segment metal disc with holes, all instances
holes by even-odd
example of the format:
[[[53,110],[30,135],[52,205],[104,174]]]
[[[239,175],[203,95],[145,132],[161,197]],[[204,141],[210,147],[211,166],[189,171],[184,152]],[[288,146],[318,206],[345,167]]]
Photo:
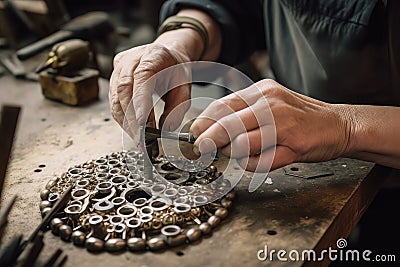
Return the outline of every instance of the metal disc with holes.
[[[179,170],[164,157],[159,157],[153,165],[154,171],[154,179],[149,179],[143,175],[143,154],[136,152],[120,152],[107,155],[70,168],[59,176],[51,179],[40,193],[41,201],[40,207],[42,216],[47,214],[66,189],[73,185],[72,191],[67,203],[51,221],[50,226],[52,233],[59,236],[63,240],[72,242],[77,246],[85,247],[89,252],[107,251],[111,252],[128,250],[133,251],[151,250],[152,251],[161,250],[193,242],[208,234],[228,216],[228,210],[231,206],[235,194],[233,190],[214,202],[209,202],[207,195],[216,190],[226,190],[230,185],[229,180],[225,180],[213,165],[199,171],[190,172]],[[210,190],[203,190],[207,186],[218,180],[217,186],[209,186]]]

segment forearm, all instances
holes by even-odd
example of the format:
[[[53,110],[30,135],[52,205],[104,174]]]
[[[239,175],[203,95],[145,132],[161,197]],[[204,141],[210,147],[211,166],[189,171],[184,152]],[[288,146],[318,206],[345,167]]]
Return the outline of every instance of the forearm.
[[[349,146],[346,155],[350,157],[375,162],[384,165],[400,169],[400,107],[374,106],[341,105],[345,106],[348,111],[347,116],[349,116],[351,122],[351,126]]]
[[[191,28],[182,28],[174,30],[168,31],[160,35],[155,41],[155,43],[159,43],[164,45],[171,50],[177,50],[186,53],[188,56],[190,61],[194,61],[199,60],[204,47],[203,40],[199,32]],[[218,59],[220,53],[222,40],[219,26],[210,16],[203,12],[195,9],[184,9],[178,12],[177,16],[185,16],[194,18],[200,21],[205,27],[207,31],[209,39],[208,47],[202,59],[200,60],[213,61]]]

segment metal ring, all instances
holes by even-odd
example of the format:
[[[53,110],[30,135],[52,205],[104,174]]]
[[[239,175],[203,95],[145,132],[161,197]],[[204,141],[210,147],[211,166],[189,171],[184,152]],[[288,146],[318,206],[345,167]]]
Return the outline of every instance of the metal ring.
[[[74,177],[78,176],[82,173],[82,169],[80,168],[73,168],[69,170],[68,173],[69,174]]]
[[[169,206],[167,202],[163,199],[162,198],[159,198],[152,200],[149,205],[155,211],[161,211],[167,209]]]
[[[117,167],[115,167],[111,169],[107,172],[112,175],[116,175],[121,173],[121,169]]]
[[[126,229],[126,225],[122,223],[118,223],[120,224],[115,225],[114,231],[117,233],[123,233]]]
[[[145,206],[141,208],[139,212],[142,215],[149,215],[153,214],[154,210],[152,207],[148,206]]]
[[[145,198],[138,198],[133,201],[133,205],[137,207],[141,207],[145,205],[146,204],[148,200]]]
[[[135,206],[129,205],[123,205],[117,209],[117,214],[122,217],[125,218],[127,218],[135,216],[137,212],[137,208]]]
[[[181,228],[179,226],[175,225],[166,225],[161,229],[161,233],[166,236],[168,237],[170,236],[174,236],[178,235],[181,231]]]
[[[51,203],[53,203],[57,201],[60,197],[59,193],[51,193],[48,197],[48,201]]]
[[[175,205],[184,204],[189,204],[190,202],[189,198],[186,196],[181,196],[174,200],[173,204]]]
[[[96,185],[96,189],[98,192],[103,194],[104,193],[109,193],[111,190],[113,186],[111,182],[101,182]]]
[[[111,183],[115,186],[116,186],[126,183],[127,179],[126,177],[121,175],[116,175],[118,176],[114,176],[111,180]]]
[[[103,165],[107,163],[107,160],[104,158],[100,158],[94,161],[95,166],[96,165]]]
[[[134,218],[129,218],[129,219],[125,221],[125,225],[126,224],[128,228],[133,229],[138,228],[141,224],[141,220],[139,218],[133,217]]]
[[[191,210],[191,206],[187,204],[182,203],[180,204],[175,204],[174,208],[173,209],[175,213],[179,214],[183,214],[187,213]]]
[[[84,188],[80,188],[71,192],[71,197],[75,200],[80,200],[84,199],[89,196],[90,192],[90,191]]]
[[[166,189],[163,193],[164,196],[168,198],[173,198],[177,196],[178,194],[178,190],[175,188],[170,188]]]
[[[97,225],[104,221],[103,217],[99,215],[94,215],[90,217],[89,220],[89,224],[92,225]]]
[[[142,216],[141,215],[140,220],[142,223],[146,223],[149,222],[153,220],[153,216],[151,215],[147,215],[149,214]]]
[[[99,180],[103,180],[108,178],[108,174],[107,173],[99,172],[100,173],[96,173],[96,179]]]
[[[124,222],[124,218],[122,216],[118,215],[113,215],[112,217],[111,215],[109,222],[113,225],[117,225]]]
[[[64,210],[65,213],[69,215],[72,215],[79,214],[82,208],[82,206],[78,204],[74,204],[67,206]]]
[[[108,200],[101,200],[94,204],[95,211],[96,210],[100,212],[107,212],[113,209],[114,207],[114,205]]]
[[[114,206],[120,206],[124,204],[125,204],[126,200],[125,198],[121,197],[116,197],[112,199],[111,202]]]
[[[193,200],[195,204],[196,205],[200,206],[206,204],[208,202],[208,198],[206,196],[202,195],[196,195],[198,196],[194,196]]]
[[[77,186],[75,187],[85,187],[89,185],[90,183],[91,182],[87,179],[80,179],[82,180],[78,180],[75,185]]]

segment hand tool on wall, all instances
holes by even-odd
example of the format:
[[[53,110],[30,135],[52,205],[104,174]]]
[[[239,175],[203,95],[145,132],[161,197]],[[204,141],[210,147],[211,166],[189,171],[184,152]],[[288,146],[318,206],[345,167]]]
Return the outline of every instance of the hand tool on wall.
[[[98,12],[90,12],[72,19],[67,23],[62,26],[60,30],[21,49],[17,50],[17,56],[22,60],[26,59],[41,52],[57,43],[70,39],[77,38],[87,40],[89,41],[102,38],[115,31],[113,24],[110,21],[109,17],[106,13],[97,11]]]
[[[38,76],[36,73],[32,72],[27,72],[23,64],[20,60],[16,55],[15,53],[11,52],[5,52],[0,55],[0,62],[15,78],[33,81],[38,81]]]

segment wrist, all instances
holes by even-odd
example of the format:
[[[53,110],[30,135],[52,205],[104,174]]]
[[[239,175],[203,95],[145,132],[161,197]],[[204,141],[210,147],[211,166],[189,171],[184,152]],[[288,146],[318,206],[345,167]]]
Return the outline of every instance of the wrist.
[[[181,28],[169,31],[168,31],[161,34],[154,42],[155,43],[161,44],[168,49],[177,53],[184,56],[186,60],[184,61],[194,61],[198,60],[201,56],[203,48],[201,44],[202,40],[200,34],[193,29],[189,28]]]
[[[331,104],[334,108],[336,114],[338,115],[340,122],[339,124],[342,126],[340,130],[340,134],[342,141],[341,143],[343,148],[342,151],[342,156],[351,157],[358,152],[359,148],[358,147],[359,127],[357,117],[357,107],[353,105],[343,104]]]

